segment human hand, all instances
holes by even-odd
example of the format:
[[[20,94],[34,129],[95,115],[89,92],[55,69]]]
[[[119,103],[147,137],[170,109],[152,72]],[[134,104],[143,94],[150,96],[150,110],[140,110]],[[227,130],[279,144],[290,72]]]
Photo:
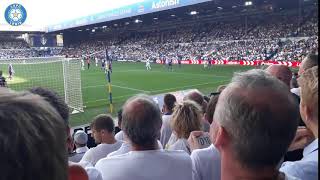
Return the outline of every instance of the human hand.
[[[202,135],[206,133],[202,131],[192,131],[189,136],[188,141],[189,147],[190,145],[191,152],[196,149],[201,149],[201,146],[198,141],[198,137],[202,136]]]
[[[288,151],[293,151],[298,149],[302,149],[306,147],[308,145],[315,139],[311,131],[305,127],[301,126],[297,129],[295,137],[292,142],[290,146],[289,147]]]

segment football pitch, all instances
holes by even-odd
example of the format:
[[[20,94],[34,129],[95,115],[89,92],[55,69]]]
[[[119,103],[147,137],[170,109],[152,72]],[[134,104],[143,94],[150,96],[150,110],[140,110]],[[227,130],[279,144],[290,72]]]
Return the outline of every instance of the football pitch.
[[[113,63],[112,82],[112,93],[114,109],[113,117],[126,100],[130,97],[136,94],[142,93],[150,95],[154,95],[189,89],[198,89],[206,95],[215,91],[218,86],[229,82],[234,72],[243,71],[254,68],[249,66],[214,66],[210,69],[204,69],[202,65],[184,65],[180,68],[176,65],[173,66],[173,71],[168,71],[163,65],[157,64],[152,64],[152,70],[148,72],[145,68],[145,64],[143,63],[115,62],[117,63]],[[106,78],[104,72],[99,67],[91,66],[89,70],[83,70],[81,74],[82,84],[82,90],[85,108],[85,112],[73,115],[71,118],[71,125],[79,125],[87,123],[96,115],[102,113],[107,113],[109,110],[109,98]]]
[[[246,71],[255,67],[247,66],[236,66],[230,65],[226,66],[218,65],[214,66],[210,69],[204,69],[202,65],[184,65],[180,68],[176,65],[173,66],[173,71],[168,71],[162,64],[151,64],[153,70],[147,71],[144,63],[120,62],[113,62],[113,71],[111,76],[112,86],[112,92],[114,111],[111,115],[116,116],[116,113],[126,100],[133,95],[143,93],[143,94],[154,95],[189,89],[197,89],[206,95],[215,91],[218,86],[229,82],[234,72]],[[73,114],[70,119],[70,126],[76,126],[85,124],[90,122],[94,116],[103,113],[109,113],[109,97],[106,76],[103,70],[101,70],[100,63],[97,68],[92,62],[90,69],[81,70],[81,81],[83,101],[85,108],[83,113]],[[22,90],[35,86],[43,86],[53,89],[63,95],[64,90],[63,85],[62,64],[51,64],[51,67],[45,64],[35,66],[31,65],[14,65],[15,75],[14,79],[8,83],[11,89]],[[7,74],[7,65],[0,65],[0,70]]]

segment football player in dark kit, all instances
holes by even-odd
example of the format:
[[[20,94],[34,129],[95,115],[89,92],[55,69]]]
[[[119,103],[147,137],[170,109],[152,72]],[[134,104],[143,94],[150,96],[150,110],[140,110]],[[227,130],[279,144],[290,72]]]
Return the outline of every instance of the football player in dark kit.
[[[90,59],[91,58],[87,57],[87,64],[88,70],[90,67]]]
[[[2,76],[3,74],[1,70],[0,71],[0,87],[7,87],[7,85],[5,77]]]

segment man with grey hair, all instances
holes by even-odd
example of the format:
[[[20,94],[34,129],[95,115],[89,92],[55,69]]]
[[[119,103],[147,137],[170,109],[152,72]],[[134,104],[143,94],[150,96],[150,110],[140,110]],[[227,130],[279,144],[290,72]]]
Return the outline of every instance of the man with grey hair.
[[[124,104],[122,116],[122,128],[124,132],[129,140],[132,147],[131,151],[129,153],[117,156],[108,157],[98,161],[95,167],[101,172],[104,180],[121,180],[132,179],[147,180],[151,179],[155,180],[170,179],[175,179],[192,180],[192,167],[191,160],[187,153],[180,151],[167,151],[159,149],[157,141],[160,135],[160,130],[162,122],[160,110],[156,103],[149,97],[144,95],[139,95],[131,98]]]
[[[221,94],[219,98],[210,131],[215,147],[219,150],[221,158],[221,179],[289,179],[293,178],[277,170],[277,166],[287,150],[295,135],[298,123],[298,111],[296,108],[296,103],[285,84],[262,70],[251,70],[246,72],[237,74],[233,77],[231,82]]]

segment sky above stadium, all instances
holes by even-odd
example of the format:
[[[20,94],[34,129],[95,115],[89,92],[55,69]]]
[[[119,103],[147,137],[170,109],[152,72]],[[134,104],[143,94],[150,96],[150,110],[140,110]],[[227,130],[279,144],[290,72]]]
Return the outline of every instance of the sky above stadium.
[[[65,21],[74,19],[106,11],[141,2],[145,0],[0,0],[0,31],[28,31],[43,30],[46,26],[60,23]],[[23,25],[15,27],[8,24],[5,19],[3,15],[6,9],[9,5],[14,3],[18,3],[24,6],[27,12],[27,19]]]

